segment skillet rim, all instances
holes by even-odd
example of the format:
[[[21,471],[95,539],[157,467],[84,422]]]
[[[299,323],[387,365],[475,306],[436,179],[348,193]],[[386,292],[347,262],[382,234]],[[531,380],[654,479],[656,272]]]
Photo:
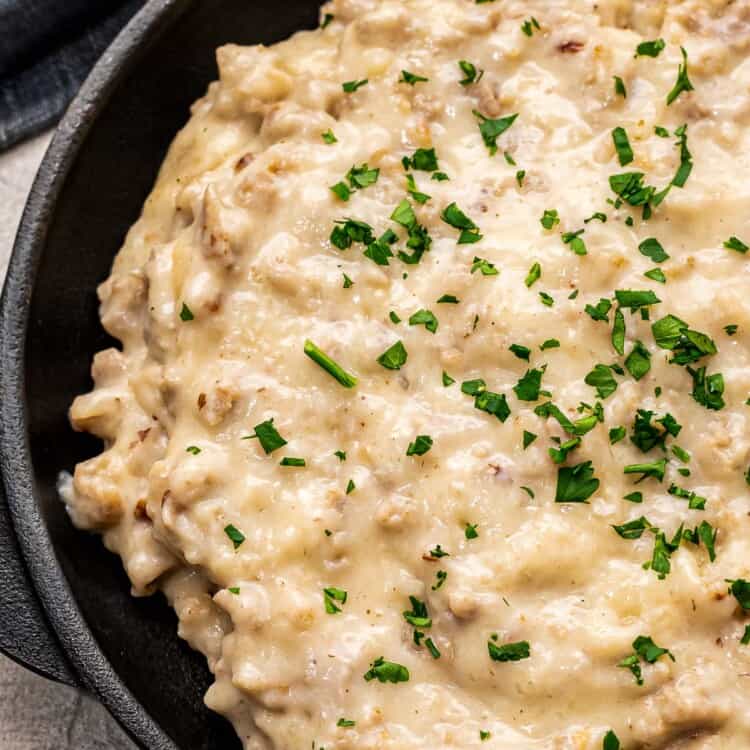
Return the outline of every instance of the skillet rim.
[[[16,237],[0,302],[0,383],[0,468],[10,517],[35,593],[64,652],[85,687],[92,691],[137,744],[150,750],[178,750],[177,746],[166,734],[127,688],[101,650],[80,611],[54,551],[51,539],[36,501],[35,480],[30,450],[25,392],[25,350],[31,299],[37,273],[57,204],[71,168],[95,123],[137,54],[193,4],[184,0],[149,0],[118,35],[96,64],[67,110],[46,152],[29,194]]]

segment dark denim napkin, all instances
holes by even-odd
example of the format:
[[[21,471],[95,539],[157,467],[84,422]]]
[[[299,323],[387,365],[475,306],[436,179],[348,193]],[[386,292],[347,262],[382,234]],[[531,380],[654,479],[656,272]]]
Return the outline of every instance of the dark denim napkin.
[[[0,151],[42,130],[56,122],[98,58],[122,27],[146,0],[0,0]]]

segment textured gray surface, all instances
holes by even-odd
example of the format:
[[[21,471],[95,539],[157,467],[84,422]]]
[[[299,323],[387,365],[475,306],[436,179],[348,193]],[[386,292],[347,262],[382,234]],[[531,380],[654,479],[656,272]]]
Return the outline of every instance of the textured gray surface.
[[[135,750],[135,746],[131,743],[103,708],[94,700],[72,689],[57,685],[28,672],[0,655],[0,749],[5,750]],[[11,248],[26,196],[49,139],[49,135],[42,135],[0,156],[0,281],[4,276]]]

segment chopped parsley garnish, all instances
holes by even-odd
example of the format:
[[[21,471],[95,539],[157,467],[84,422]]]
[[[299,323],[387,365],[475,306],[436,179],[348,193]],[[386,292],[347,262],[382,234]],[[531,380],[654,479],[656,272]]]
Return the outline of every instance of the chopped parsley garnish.
[[[586,303],[585,311],[593,320],[598,321],[608,322],[608,313],[612,306],[612,302],[608,299],[602,297],[595,306]]]
[[[479,534],[477,530],[477,524],[471,524],[467,522],[465,525],[464,533],[467,540],[470,540],[478,538]]]
[[[639,539],[645,531],[654,528],[652,524],[643,516],[620,525],[612,525],[612,527],[618,535],[624,539],[630,540]]]
[[[194,315],[193,313],[186,303],[183,302],[181,310],[179,314],[180,319],[184,322],[194,321]]]
[[[408,669],[404,666],[394,662],[386,661],[383,657],[379,657],[370,664],[370,669],[365,673],[364,678],[368,682],[376,679],[382,683],[390,682],[392,683],[407,682],[410,676]]]
[[[704,510],[707,499],[704,497],[698,495],[694,492],[680,487],[672,483],[668,489],[668,494],[688,500],[688,508],[692,510]]]
[[[546,306],[550,307],[554,305],[554,299],[548,293],[544,292],[539,292],[540,299],[542,303]]]
[[[530,37],[533,35],[534,29],[539,30],[541,28],[537,20],[533,16],[528,19],[524,21],[521,27],[522,32],[527,36]]]
[[[224,529],[225,534],[232,542],[235,550],[239,548],[245,540],[244,534],[232,524],[228,524]]]
[[[750,611],[750,582],[743,579],[727,580],[730,585],[729,591],[735,598],[744,611]]]
[[[635,57],[642,56],[657,57],[666,46],[665,41],[660,38],[652,41],[646,41],[639,44],[636,49]]]
[[[651,420],[654,415],[653,411],[638,408],[633,425],[633,433],[630,438],[632,443],[645,453],[658,446],[665,451],[664,445],[667,435],[675,437],[680,433],[682,426],[678,424],[672,415],[668,413],[662,417],[655,420],[656,424],[652,424]]]
[[[617,154],[620,166],[625,166],[634,160],[634,155],[626,132],[624,128],[618,126],[612,130],[613,143]]]
[[[479,241],[482,237],[476,224],[460,210],[455,202],[446,206],[441,214],[441,218],[444,222],[453,227],[461,230],[458,242],[458,244],[470,244]]]
[[[339,382],[342,385],[347,388],[353,388],[357,383],[357,378],[347,372],[337,363],[326,354],[310,340],[308,338],[304,344],[304,353]]]
[[[561,464],[566,461],[569,453],[581,445],[581,437],[575,437],[563,443],[560,443],[558,448],[551,447],[548,449],[548,453],[555,464]]]
[[[448,387],[457,381],[450,376],[444,370],[442,373],[442,383],[444,387]]]
[[[404,165],[409,168],[420,171],[426,171],[433,172],[439,168],[436,152],[434,148],[426,149],[418,148],[411,157],[405,157],[403,161]]]
[[[402,614],[407,623],[417,628],[421,628],[426,629],[432,627],[432,621],[429,616],[426,604],[413,596],[408,596],[412,607],[412,611],[404,611]]]
[[[472,263],[471,271],[472,275],[475,271],[479,270],[483,276],[491,276],[498,275],[499,273],[494,264],[485,259],[475,256]]]
[[[540,279],[542,273],[540,264],[536,261],[531,267],[526,277],[524,283],[529,289],[536,281]]]
[[[443,294],[437,301],[437,303],[459,304],[460,300],[456,296],[448,294]]]
[[[602,746],[602,750],[620,750],[620,742],[613,730],[609,730],[604,736]]]
[[[324,606],[326,613],[331,615],[339,613],[343,610],[335,603],[345,604],[348,597],[347,591],[333,587],[327,587],[323,589]]]
[[[551,230],[555,225],[559,224],[560,221],[557,209],[545,209],[540,221],[545,230]]]
[[[688,92],[695,89],[688,77],[687,54],[684,48],[680,48],[683,60],[678,69],[677,79],[673,87],[667,96],[666,102],[669,106],[677,99],[682,92]]]
[[[430,311],[425,309],[421,309],[410,316],[408,323],[411,325],[425,325],[426,330],[434,334],[437,330],[438,326],[438,321],[434,314]]]
[[[569,245],[572,251],[579,256],[586,255],[587,251],[584,240],[580,236],[585,230],[581,229],[574,232],[566,232],[561,235],[562,243]]]
[[[354,283],[350,277],[346,274],[344,272],[343,277],[343,288],[350,288],[352,287]]]
[[[537,416],[544,418],[553,417],[568,434],[578,436],[582,436],[593,429],[597,423],[603,421],[603,410],[600,403],[593,411],[593,413],[578,420],[574,424],[553,402],[546,402],[535,407],[534,412]]]
[[[335,221],[336,225],[331,233],[330,240],[333,245],[341,250],[347,250],[354,242],[369,245],[375,241],[372,228],[367,223],[352,219],[347,219],[342,221]]]
[[[362,189],[372,185],[378,180],[380,170],[377,168],[373,169],[369,168],[368,164],[366,163],[359,166],[353,165],[346,176],[352,189]]]
[[[331,22],[334,18],[335,16],[334,15],[330,13],[326,13],[324,16],[320,26],[321,29],[325,29]]]
[[[744,632],[740,640],[741,645],[746,645],[750,644],[750,625],[746,625]]]
[[[446,571],[442,570],[438,570],[436,573],[436,583],[430,587],[435,591],[441,588],[444,583],[448,575]]]
[[[336,726],[339,727],[343,727],[347,728],[356,726],[356,722],[342,717],[338,719]]]
[[[321,134],[321,136],[324,142],[329,145],[339,142],[333,132],[330,128]]]
[[[479,730],[479,736],[481,741],[485,741],[489,739],[491,736],[491,732],[484,730]]]
[[[513,157],[511,153],[507,151],[504,151],[504,156],[505,160],[508,164],[512,166],[516,166],[516,162]]]
[[[389,319],[395,324],[399,324],[401,321],[400,317],[393,311],[389,311]]]
[[[661,481],[663,480],[665,474],[667,459],[664,458],[648,463],[631,464],[624,467],[624,474],[642,474],[638,481],[642,481],[646,478],[651,477]]]
[[[722,373],[717,373],[706,376],[706,367],[702,367],[697,370],[693,370],[689,365],[687,368],[693,379],[693,389],[691,394],[695,401],[710,410],[720,410],[726,405],[723,398],[724,388],[724,381]]]
[[[240,587],[229,587],[227,590],[234,595],[239,595],[240,593]]]
[[[657,239],[653,237],[646,239],[640,243],[638,248],[641,253],[655,262],[660,263],[668,260],[670,256],[666,252],[663,247]]]
[[[723,243],[723,245],[725,248],[733,250],[742,254],[747,253],[750,247],[737,237],[732,235],[728,240]]]
[[[547,339],[539,347],[541,351],[545,351],[549,349],[558,348],[561,346],[559,340],[555,339]]]
[[[342,462],[346,461],[347,455],[345,451],[338,450],[336,451],[335,451],[333,455],[335,455]]]
[[[306,460],[303,458],[289,457],[285,457],[281,459],[280,464],[281,466],[298,467],[306,467]]]
[[[450,179],[447,174],[441,171],[432,173],[431,179],[439,182],[446,181]]]
[[[523,434],[523,448],[524,450],[539,437],[535,434],[524,429]]]
[[[526,641],[502,644],[498,645],[491,638],[487,643],[489,655],[493,661],[504,662],[519,661],[530,657],[530,644]]]
[[[527,371],[513,388],[519,400],[526,401],[535,401],[539,399],[543,370],[539,369],[532,369]]]
[[[625,85],[622,78],[619,76],[613,76],[614,82],[614,88],[615,94],[624,97],[622,98],[627,98],[627,93]]]
[[[479,82],[484,74],[484,70],[478,70],[475,65],[466,60],[462,60],[457,63],[464,76],[465,77],[458,82],[463,86],[467,86]]]
[[[715,344],[706,334],[690,329],[687,323],[672,315],[668,315],[652,324],[652,332],[656,343],[660,348],[672,351],[674,355],[670,362],[680,365],[686,365],[697,361],[705,356],[712,355],[717,352]]]
[[[427,435],[418,435],[414,441],[409,443],[406,453],[407,456],[417,455],[419,456],[423,455],[429,451],[433,444],[433,439]]]
[[[640,341],[636,341],[631,351],[624,362],[625,367],[635,380],[639,380],[647,374],[651,368],[651,354]]]
[[[643,291],[629,290],[615,290],[615,296],[617,301],[620,306],[634,311],[642,307],[658,304],[661,300],[655,295],[653,291],[647,290]]]
[[[724,330],[727,335],[731,336],[735,335],[738,329],[738,325],[736,324],[727,324],[729,325],[724,326]]]
[[[497,142],[497,138],[505,132],[514,122],[518,116],[518,113],[497,119],[491,119],[486,117],[477,110],[473,110],[473,114],[479,119],[479,130],[484,142],[488,149],[491,156],[496,154],[498,149]]]
[[[529,361],[531,350],[527,347],[517,344],[512,344],[508,349],[518,358],[527,361]]]
[[[610,429],[608,434],[609,436],[610,444],[614,444],[620,441],[625,438],[626,434],[626,428],[623,426],[618,426]]]
[[[431,558],[439,559],[443,557],[450,556],[450,554],[444,550],[440,544],[438,544],[431,550],[430,550],[429,554]]]
[[[516,180],[519,187],[522,187],[526,172],[525,170],[518,170],[515,175]]]
[[[659,268],[655,268],[648,271],[644,272],[644,277],[648,278],[659,283],[666,283],[667,278],[663,271]]]
[[[288,443],[279,433],[273,425],[273,418],[255,426],[253,434],[242,439],[258,439],[265,453],[269,454]]]
[[[197,446],[193,445],[186,447],[186,452],[190,453],[193,455],[197,455],[201,453],[201,449]]]
[[[613,328],[611,334],[611,339],[613,347],[618,354],[623,355],[624,353],[624,348],[626,329],[624,316],[620,308],[618,307],[615,312]]]
[[[618,663],[618,667],[629,669],[635,678],[638,685],[644,685],[640,661],[643,661],[649,664],[654,664],[661,656],[666,655],[674,661],[674,657],[669,650],[657,646],[649,636],[638,636],[633,642],[634,653]]]
[[[401,83],[406,83],[413,86],[419,82],[426,82],[430,79],[417,75],[405,70],[401,70],[401,77],[398,82]]]
[[[363,79],[359,80],[355,80],[342,83],[342,88],[345,93],[352,93],[356,91],[361,87],[367,85],[370,81],[367,79]]]
[[[496,416],[499,421],[505,422],[511,412],[508,406],[505,394],[500,394],[489,391],[482,391],[475,396],[474,407],[489,414]]]
[[[595,493],[599,487],[601,481],[594,477],[594,471],[591,461],[586,461],[574,466],[559,467],[558,473],[555,502],[560,503],[586,503],[589,497]]]
[[[613,393],[614,393],[618,386],[617,382],[613,376],[611,368],[607,365],[597,364],[592,371],[587,374],[584,380],[585,383],[595,388],[598,398],[605,399]]]
[[[345,494],[348,495],[352,493],[356,488],[356,486],[353,480],[349,479],[345,490]]]
[[[390,347],[382,354],[377,358],[377,362],[386,369],[394,370],[398,370],[407,362],[408,354],[402,342],[399,340]]]
[[[642,492],[638,491],[633,492],[628,494],[622,498],[626,500],[633,503],[639,504],[643,502],[643,496]]]

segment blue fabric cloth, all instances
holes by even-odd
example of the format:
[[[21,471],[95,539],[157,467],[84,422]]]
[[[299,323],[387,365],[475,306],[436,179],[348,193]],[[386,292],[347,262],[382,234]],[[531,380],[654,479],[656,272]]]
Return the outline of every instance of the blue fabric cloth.
[[[122,27],[143,4],[145,0],[0,0],[0,152],[52,125],[57,121],[96,61]]]

